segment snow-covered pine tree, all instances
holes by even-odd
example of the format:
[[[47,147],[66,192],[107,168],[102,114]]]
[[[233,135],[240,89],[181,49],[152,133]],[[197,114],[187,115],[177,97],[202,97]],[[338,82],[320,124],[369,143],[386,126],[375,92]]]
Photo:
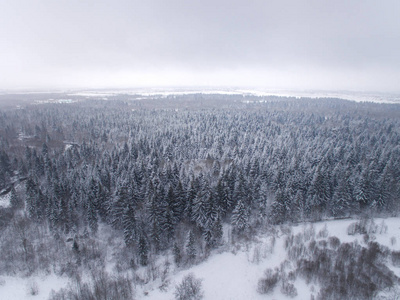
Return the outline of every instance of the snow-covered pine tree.
[[[10,192],[10,205],[14,208],[21,208],[23,205],[23,203],[20,197],[18,196],[15,188],[14,185],[13,185]]]
[[[132,245],[136,242],[137,232],[136,223],[135,212],[132,204],[128,203],[126,208],[125,209],[122,217],[122,221],[124,240],[126,245],[128,246]]]
[[[195,237],[193,231],[191,230],[188,235],[188,236],[185,249],[186,250],[186,254],[188,261],[189,262],[191,263],[195,261],[197,254],[196,246],[195,241]]]
[[[138,248],[139,263],[143,266],[147,266],[148,262],[148,259],[149,249],[147,241],[144,235],[142,234],[141,234],[139,239]]]
[[[249,213],[248,209],[244,203],[245,202],[241,199],[240,199],[232,212],[231,223],[235,231],[239,233],[243,233],[248,227],[249,223]]]

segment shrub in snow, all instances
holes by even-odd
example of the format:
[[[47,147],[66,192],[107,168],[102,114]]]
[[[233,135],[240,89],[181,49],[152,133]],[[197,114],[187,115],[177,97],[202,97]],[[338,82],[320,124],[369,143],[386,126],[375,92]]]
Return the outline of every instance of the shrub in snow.
[[[368,234],[364,234],[363,236],[363,240],[365,244],[369,244],[368,243],[370,240],[370,236]]]
[[[318,246],[322,248],[326,248],[328,244],[329,243],[325,240],[322,240],[318,241]]]
[[[308,283],[316,283],[321,287],[317,299],[375,299],[376,294],[380,291],[389,288],[399,280],[383,263],[390,252],[387,248],[381,246],[375,242],[369,242],[367,247],[363,247],[357,243],[343,243],[338,246],[339,242],[335,239],[330,239],[329,244],[336,246],[333,250],[317,243],[310,247],[313,242],[310,242],[307,255],[301,258],[296,260],[297,269],[296,273]],[[400,260],[400,254],[392,252],[392,261]],[[285,286],[282,282],[282,293],[291,291],[291,286]]]
[[[167,258],[164,262],[163,266],[161,270],[161,281],[164,282],[166,281],[170,271],[170,267],[171,263]]]
[[[279,274],[277,270],[273,271],[272,269],[267,269],[264,274],[264,278],[262,278],[258,281],[258,285],[257,290],[260,294],[267,294],[272,292],[278,283],[279,279]]]
[[[261,247],[260,245],[256,245],[253,250],[253,256],[251,260],[252,263],[259,264],[259,263],[261,260]]]
[[[315,240],[313,240],[309,243],[308,248],[309,252],[312,253],[316,250],[317,246],[317,244]]]
[[[352,223],[348,226],[347,230],[347,234],[350,235],[354,235],[359,233],[358,230],[359,232],[359,228],[357,224],[358,223]]]
[[[378,226],[375,224],[373,219],[362,219],[357,222],[353,223],[350,224],[347,230],[348,234],[348,235],[363,234],[375,234],[378,230]],[[384,227],[387,225],[381,224],[382,232],[384,232]]]
[[[285,241],[284,248],[285,246],[285,250],[289,250],[287,249],[292,246],[294,241],[294,237],[295,236],[291,235],[287,237]]]
[[[29,281],[28,288],[28,294],[34,296],[38,295],[39,293],[39,289],[37,283],[35,281],[31,281],[30,283]]]
[[[386,234],[388,229],[388,227],[385,223],[383,219],[382,222],[380,224],[378,230],[380,235],[381,234]]]
[[[283,281],[282,282],[281,289],[281,293],[287,296],[292,297],[292,298],[297,296],[298,295],[296,287],[291,283],[285,280]]]
[[[122,276],[114,277],[110,276],[107,272],[98,270],[93,272],[89,283],[83,283],[80,278],[76,278],[75,284],[56,292],[52,291],[49,300],[79,299],[95,300],[93,299],[116,300],[133,299],[134,295],[134,291],[132,287],[131,281],[129,278]]]
[[[176,286],[175,293],[175,299],[180,300],[198,300],[203,298],[202,284],[202,280],[200,279],[195,278],[193,274],[191,273],[186,276],[185,276],[180,284]]]
[[[327,230],[327,226],[325,223],[325,227],[324,225],[323,229],[320,230],[317,235],[317,238],[327,238],[329,234],[329,231]]]
[[[393,251],[391,255],[392,263],[394,266],[399,267],[400,265],[400,251]]]
[[[299,244],[301,245],[295,245],[291,247],[287,250],[288,258],[295,261],[307,254],[307,249],[305,245],[303,244]]]
[[[339,238],[338,238],[335,236],[331,236],[330,238],[329,236],[328,243],[329,241],[329,246],[334,249],[336,249],[340,246],[340,242]]]
[[[288,280],[291,281],[295,281],[297,277],[297,275],[295,271],[290,271],[288,274]]]
[[[306,242],[310,240],[315,237],[315,229],[313,224],[311,224],[305,228],[304,231],[304,241]]]

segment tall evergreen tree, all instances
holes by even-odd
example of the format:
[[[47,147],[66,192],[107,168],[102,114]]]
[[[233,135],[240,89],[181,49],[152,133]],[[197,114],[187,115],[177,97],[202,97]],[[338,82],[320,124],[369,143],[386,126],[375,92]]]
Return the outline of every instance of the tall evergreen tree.
[[[231,224],[232,222],[233,227],[238,233],[242,233],[243,232],[248,228],[249,222],[248,217],[249,219],[249,214],[248,210],[245,205],[243,200],[241,199],[240,199],[232,213]]]
[[[94,203],[91,201],[88,202],[87,215],[87,220],[89,227],[94,235],[95,234],[96,234],[98,230],[98,217],[97,210]]]
[[[145,266],[147,266],[148,262],[148,258],[149,250],[147,241],[143,234],[141,234],[139,240],[138,249],[139,261],[140,265]]]
[[[133,206],[130,202],[128,204],[124,211],[122,218],[122,224],[123,228],[124,240],[127,246],[134,244],[136,242],[137,230],[136,222],[135,213]]]
[[[277,189],[275,196],[275,199],[271,206],[270,217],[273,223],[278,224],[283,222],[286,221],[286,217],[288,213],[288,209],[287,200],[284,193],[281,189]]]
[[[18,196],[14,186],[12,186],[12,188],[10,192],[10,205],[14,208],[21,208],[23,205],[23,203],[20,197]]]
[[[196,260],[197,253],[195,241],[195,237],[193,231],[190,231],[188,235],[186,246],[186,254],[189,262],[194,262],[195,258]]]

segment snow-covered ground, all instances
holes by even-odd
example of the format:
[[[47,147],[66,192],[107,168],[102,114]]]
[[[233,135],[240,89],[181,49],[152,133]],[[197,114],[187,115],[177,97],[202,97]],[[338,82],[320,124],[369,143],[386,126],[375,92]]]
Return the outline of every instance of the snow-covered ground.
[[[277,240],[272,253],[269,253],[269,246],[270,242],[269,238],[261,236],[256,238],[258,241],[246,247],[242,244],[242,248],[235,253],[227,252],[212,255],[209,259],[202,263],[187,270],[181,271],[172,276],[171,283],[171,288],[167,292],[163,292],[158,289],[149,292],[148,296],[142,298],[144,299],[173,299],[174,286],[179,283],[185,275],[192,273],[197,277],[203,279],[204,299],[292,299],[280,293],[279,288],[275,289],[274,293],[266,295],[260,295],[257,291],[257,285],[258,281],[263,275],[264,271],[268,268],[278,267],[286,258],[286,253],[284,246],[286,235],[281,235]],[[389,218],[387,219],[375,219],[375,224],[377,227],[377,231],[375,235],[375,241],[394,250],[400,250],[400,218]],[[350,224],[356,222],[357,220],[346,219],[314,223],[312,225],[316,234],[326,227],[330,236],[336,236],[343,242],[352,242],[356,240],[361,244],[364,244],[362,235],[348,235],[347,230]],[[306,284],[304,280],[298,278],[295,283],[298,294],[294,299],[310,299],[312,294],[316,296],[318,289]],[[303,224],[292,228],[294,234],[301,233],[311,227],[311,224]],[[395,274],[400,275],[400,268],[391,267]],[[254,257],[259,250],[261,253],[259,263]],[[312,290],[315,289],[313,294]]]
[[[317,296],[318,292],[318,286],[307,285],[305,281],[298,277],[294,282],[298,295],[293,298],[283,295],[278,286],[272,294],[262,295],[257,292],[257,284],[266,269],[278,267],[286,258],[285,241],[290,233],[294,234],[312,232],[318,240],[318,233],[326,229],[329,236],[337,236],[341,242],[350,242],[357,241],[361,245],[366,246],[363,235],[348,235],[349,225],[358,221],[353,219],[344,219],[305,224],[289,227],[278,227],[274,238],[269,234],[265,234],[254,237],[252,242],[247,244],[242,242],[221,250],[216,250],[203,262],[189,268],[176,269],[172,268],[168,276],[168,283],[164,289],[160,290],[160,280],[152,281],[143,286],[136,286],[136,299],[174,299],[175,286],[180,283],[185,276],[192,272],[196,278],[202,279],[202,286],[204,293],[204,299],[289,299],[310,299],[311,295]],[[46,276],[35,276],[28,278],[0,277],[0,299],[47,299],[51,290],[57,290],[68,285],[68,278],[50,275]],[[375,219],[373,225],[375,233],[369,235],[370,239],[392,250],[400,250],[400,218],[388,218],[386,219]],[[390,265],[389,267],[396,275],[400,276],[400,268]],[[37,286],[38,295],[31,295],[32,286]]]
[[[283,246],[283,239],[278,241],[276,250],[272,254],[268,254],[264,260],[258,263],[253,262],[254,246],[248,249],[241,249],[236,253],[228,252],[212,255],[209,259],[202,263],[187,270],[181,271],[175,274],[170,283],[170,288],[167,292],[163,292],[158,289],[149,292],[146,299],[174,299],[174,287],[181,282],[183,278],[191,272],[198,278],[203,279],[202,284],[204,291],[204,299],[278,299],[291,299],[279,294],[279,289],[276,290],[274,294],[268,295],[270,298],[257,292],[257,285],[258,281],[263,275],[265,269],[276,267],[285,259],[285,251],[279,251]],[[304,298],[309,298],[310,293],[306,290],[301,292]]]
[[[196,278],[201,278],[204,291],[204,299],[293,299],[282,294],[277,287],[273,293],[266,295],[262,295],[257,292],[257,284],[266,269],[278,267],[286,258],[286,252],[284,248],[284,243],[287,236],[280,232],[271,253],[271,239],[267,236],[258,236],[255,241],[249,245],[241,245],[240,249],[211,255],[205,262],[186,270],[179,271],[172,275],[168,291],[164,292],[156,287],[152,290],[146,289],[147,295],[137,293],[138,299],[174,299],[174,287],[181,282],[183,277],[190,273],[194,274]],[[347,231],[349,226],[358,220],[346,219],[306,224],[292,227],[292,234],[303,233],[312,227],[316,234],[326,228],[330,236],[336,236],[343,242],[352,242],[357,240],[359,244],[365,245],[362,235],[348,235]],[[371,235],[371,239],[393,250],[400,250],[400,218],[389,218],[387,219],[375,219],[376,233]],[[297,278],[295,284],[298,294],[294,299],[310,299],[311,294],[318,295],[318,287],[306,284],[304,280]],[[400,269],[390,265],[391,269],[396,275],[400,275]]]
[[[59,277],[55,275],[50,275],[48,276],[35,276],[28,278],[22,278],[6,276],[0,276],[0,299],[9,300],[29,300],[33,299],[36,300],[47,300],[52,290],[56,291],[64,287],[68,284],[68,277]]]
[[[0,198],[0,207],[9,207],[10,205],[10,194],[12,193],[8,193],[4,195],[1,195]]]

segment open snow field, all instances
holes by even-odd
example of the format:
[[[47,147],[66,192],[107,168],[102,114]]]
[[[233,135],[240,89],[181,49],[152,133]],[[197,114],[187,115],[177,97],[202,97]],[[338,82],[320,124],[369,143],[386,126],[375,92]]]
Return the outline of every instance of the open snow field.
[[[0,299],[9,300],[29,299],[40,300],[47,300],[52,290],[58,290],[64,287],[68,284],[68,278],[64,277],[59,277],[55,275],[50,275],[48,276],[33,276],[29,278],[21,278],[6,276],[0,276]]]
[[[299,277],[294,282],[298,295],[293,298],[283,295],[278,287],[270,294],[262,295],[257,292],[257,284],[266,269],[278,267],[288,257],[285,248],[285,241],[289,233],[295,234],[309,232],[314,232],[317,240],[319,231],[327,230],[329,236],[337,236],[341,242],[350,242],[357,241],[360,245],[365,246],[364,235],[348,235],[348,226],[358,220],[345,219],[297,225],[292,227],[286,226],[278,226],[274,236],[268,234],[256,236],[250,244],[238,243],[228,249],[214,251],[206,261],[186,269],[171,269],[168,280],[169,284],[161,291],[160,286],[160,280],[151,281],[145,285],[136,287],[136,299],[174,299],[175,286],[181,282],[183,277],[192,272],[196,278],[202,279],[202,286],[204,293],[204,299],[310,299],[311,295],[317,296],[319,287],[311,285],[307,285],[305,281]],[[68,277],[59,277],[52,275],[38,275],[27,278],[20,278],[5,276],[0,276],[0,299],[48,299],[51,290],[57,290],[68,285]],[[400,250],[400,218],[374,219],[375,233],[370,235],[370,239],[392,250]],[[400,268],[388,264],[388,267],[398,276],[400,276]]]
[[[172,276],[168,292],[163,292],[156,288],[147,291],[148,296],[137,295],[139,299],[174,299],[174,288],[176,284],[180,283],[183,277],[190,273],[203,280],[204,299],[303,299],[310,299],[312,294],[318,294],[318,288],[311,285],[307,285],[304,280],[297,278],[295,284],[298,293],[297,297],[291,298],[282,294],[277,287],[272,294],[262,295],[257,292],[257,284],[266,269],[278,267],[286,258],[286,251],[284,247],[286,236],[279,231],[273,250],[271,247],[271,238],[267,236],[260,236],[250,245],[241,245],[237,251],[228,251],[223,253],[211,255],[209,259],[202,263],[187,270],[180,271]],[[363,235],[348,235],[347,230],[350,224],[358,220],[346,219],[306,224],[292,227],[293,234],[301,233],[313,226],[316,234],[326,227],[330,236],[336,236],[343,242],[352,242],[356,240],[363,246]],[[374,219],[378,230],[375,234],[376,242],[393,250],[400,250],[400,218],[390,218],[386,219]],[[400,269],[390,265],[390,269],[400,276]]]

